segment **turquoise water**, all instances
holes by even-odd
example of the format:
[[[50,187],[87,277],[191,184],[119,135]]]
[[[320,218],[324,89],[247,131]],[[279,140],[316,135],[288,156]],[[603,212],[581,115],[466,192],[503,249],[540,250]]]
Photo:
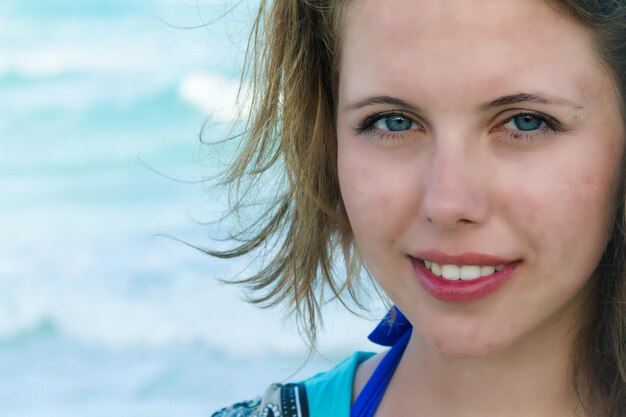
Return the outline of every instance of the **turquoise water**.
[[[237,115],[231,108],[253,4],[243,3],[223,18],[197,29],[187,29],[225,14],[233,2],[178,0],[103,0],[91,1],[49,0],[30,1],[6,0],[0,6],[0,278],[0,416],[206,416],[217,407],[259,393],[267,383],[289,378],[300,366],[307,351],[289,322],[282,324],[276,311],[259,311],[242,303],[237,292],[218,283],[216,279],[232,276],[242,269],[243,262],[219,262],[161,235],[170,235],[200,245],[209,245],[208,228],[197,223],[212,218],[223,206],[224,196],[209,190],[201,179],[218,170],[216,148],[202,147],[197,136],[208,119],[207,139],[220,138]],[[309,375],[356,348],[372,349],[362,341],[371,325],[337,311],[333,316],[320,348],[326,359],[316,358],[297,375]]]

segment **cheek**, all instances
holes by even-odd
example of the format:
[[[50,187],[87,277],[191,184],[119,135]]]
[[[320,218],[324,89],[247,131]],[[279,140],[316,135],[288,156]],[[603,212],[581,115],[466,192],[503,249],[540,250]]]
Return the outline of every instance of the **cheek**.
[[[361,235],[366,235],[385,228],[385,219],[379,213],[391,211],[393,204],[391,194],[388,189],[384,187],[384,179],[370,167],[352,160],[347,160],[339,164],[339,179],[342,196],[348,217],[356,239],[361,240]]]
[[[338,162],[339,181],[342,197],[355,238],[360,248],[393,242],[406,225],[412,211],[411,194],[411,185],[407,181],[407,176],[402,174],[403,169],[396,164],[386,163],[386,159],[376,155],[370,155],[367,151],[355,146],[340,146]]]
[[[614,154],[596,152],[580,153],[585,156],[557,165],[553,164],[551,168],[528,174],[515,190],[508,193],[503,201],[504,213],[510,219],[520,219],[511,223],[517,224],[518,232],[530,237],[526,240],[532,247],[531,253],[538,255],[549,253],[551,256],[541,256],[547,261],[562,264],[573,257],[576,253],[590,261],[596,259],[603,250],[606,243],[613,208],[615,205],[616,173],[619,163]]]

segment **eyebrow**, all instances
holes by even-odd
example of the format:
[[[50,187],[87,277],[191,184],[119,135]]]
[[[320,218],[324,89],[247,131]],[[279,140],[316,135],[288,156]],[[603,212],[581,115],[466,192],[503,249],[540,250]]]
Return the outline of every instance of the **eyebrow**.
[[[373,96],[375,97],[370,97],[356,103],[348,105],[345,109],[349,111],[372,105],[381,104],[385,104],[403,107],[413,110],[417,110],[417,107],[401,99],[395,97],[387,96]]]
[[[500,97],[485,104],[479,108],[484,111],[499,107],[527,102],[551,105],[566,105],[578,110],[584,108],[581,104],[562,98],[548,98],[540,95],[524,93],[517,93],[519,94],[508,95]],[[415,111],[419,110],[417,107],[406,101],[395,97],[387,96],[374,96],[346,106],[345,110],[350,111],[371,105],[384,104],[398,106],[406,108]]]
[[[549,98],[535,94],[521,93],[500,97],[482,106],[481,105],[481,110],[488,110],[499,107],[527,102],[551,105],[566,105],[578,110],[584,108],[581,104],[562,98]]]

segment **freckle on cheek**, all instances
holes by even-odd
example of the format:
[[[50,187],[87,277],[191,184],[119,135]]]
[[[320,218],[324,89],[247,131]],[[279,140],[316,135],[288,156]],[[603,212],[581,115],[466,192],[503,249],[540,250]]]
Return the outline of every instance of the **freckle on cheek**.
[[[378,197],[375,201],[376,205],[377,205],[376,209],[380,209],[387,210],[389,209],[391,205],[391,201],[390,197],[386,194],[382,194],[382,195]]]
[[[600,170],[595,170],[597,171],[588,172],[581,177],[581,183],[586,186],[588,191],[607,187],[605,178],[607,177],[607,173]]]

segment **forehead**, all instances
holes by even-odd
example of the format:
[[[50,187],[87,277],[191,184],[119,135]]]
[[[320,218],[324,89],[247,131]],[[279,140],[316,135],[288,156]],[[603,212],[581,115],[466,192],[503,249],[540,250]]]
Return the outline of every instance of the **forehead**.
[[[346,11],[343,30],[340,81],[340,95],[360,93],[367,94],[414,93],[427,100],[453,98],[455,102],[460,102],[459,92],[466,93],[470,99],[480,98],[487,99],[496,93],[519,93],[520,90],[545,90],[549,93],[561,93],[565,90],[576,100],[585,100],[600,88],[597,82],[606,81],[606,72],[593,47],[593,37],[589,30],[561,12],[544,0],[385,0],[354,0]]]

